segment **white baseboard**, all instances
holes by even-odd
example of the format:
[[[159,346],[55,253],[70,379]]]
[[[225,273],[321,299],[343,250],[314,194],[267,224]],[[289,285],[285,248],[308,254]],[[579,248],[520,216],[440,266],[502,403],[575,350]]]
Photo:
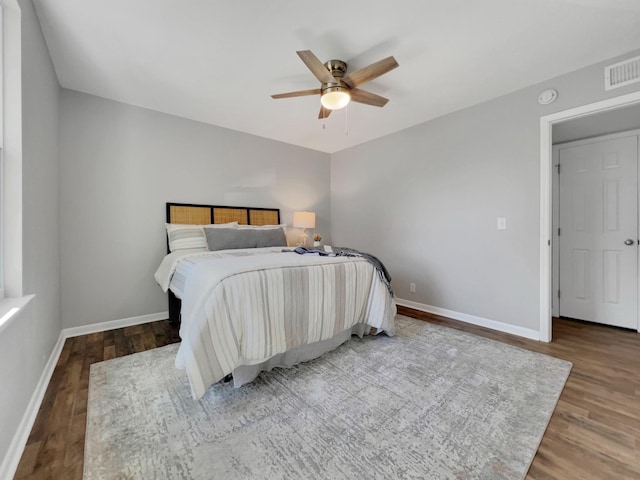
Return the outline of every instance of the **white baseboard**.
[[[396,304],[417,310],[442,316],[479,326],[523,337],[534,340],[540,340],[540,335],[539,331],[513,325],[485,318],[441,308],[404,299],[396,298]]]
[[[41,375],[21,421],[8,449],[6,456],[0,465],[0,479],[10,479],[14,477],[17,468],[49,383],[67,338],[141,324],[161,320],[168,319],[168,311],[156,313],[76,327],[68,328],[62,330]]]
[[[14,476],[23,452],[48,386],[52,375],[54,371],[66,339],[62,330],[45,366],[17,430],[10,444],[6,455],[0,467],[0,479],[12,479]]]
[[[121,328],[147,323],[155,321],[168,319],[168,312],[166,311],[156,313],[122,319],[109,321],[77,327],[64,328],[63,331],[65,338],[69,338],[78,336]]]

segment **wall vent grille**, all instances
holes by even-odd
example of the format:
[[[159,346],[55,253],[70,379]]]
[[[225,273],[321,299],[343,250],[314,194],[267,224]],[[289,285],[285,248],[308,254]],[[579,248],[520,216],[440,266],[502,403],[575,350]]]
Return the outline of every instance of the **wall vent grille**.
[[[605,90],[610,90],[635,83],[640,82],[640,56],[639,56],[605,67]]]

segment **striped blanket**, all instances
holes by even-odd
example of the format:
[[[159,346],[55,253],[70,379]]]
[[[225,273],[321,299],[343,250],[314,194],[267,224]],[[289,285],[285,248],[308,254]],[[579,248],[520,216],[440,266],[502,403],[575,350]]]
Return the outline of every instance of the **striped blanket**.
[[[181,331],[182,341],[176,361],[176,366],[186,369],[194,398],[199,399],[209,386],[219,381],[242,365],[258,365],[275,356],[295,348],[329,340],[359,324],[363,324],[393,335],[396,309],[393,298],[371,264],[361,257],[312,257],[280,252],[241,256],[237,252],[227,255],[217,251],[215,256],[200,255],[189,259],[193,264],[185,280],[182,294]]]

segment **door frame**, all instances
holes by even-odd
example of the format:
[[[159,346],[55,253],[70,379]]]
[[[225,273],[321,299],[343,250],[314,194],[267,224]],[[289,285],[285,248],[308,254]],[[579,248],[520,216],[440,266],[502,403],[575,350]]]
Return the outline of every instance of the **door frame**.
[[[552,200],[553,190],[552,131],[553,125],[560,122],[630,105],[640,103],[640,91],[577,107],[540,117],[540,290],[539,294],[540,316],[540,328],[539,333],[540,341],[548,342],[552,341],[552,289],[552,212],[553,204]],[[638,329],[640,333],[640,323]]]
[[[560,272],[560,259],[559,246],[560,238],[558,234],[560,205],[559,199],[560,189],[559,175],[557,173],[557,168],[559,161],[559,153],[561,149],[582,146],[607,141],[630,137],[636,137],[637,149],[637,156],[636,161],[638,162],[637,177],[636,183],[638,192],[640,192],[640,129],[631,129],[615,133],[603,134],[578,140],[564,142],[552,145],[552,159],[554,171],[552,177],[552,241],[551,245],[552,249],[552,294],[551,298],[552,310],[552,316],[559,316],[559,303],[557,293],[559,288]],[[637,293],[637,298],[640,302],[640,256],[639,254],[637,265],[637,274],[639,279]],[[636,319],[637,330],[640,332],[640,304],[638,304]],[[637,197],[638,207],[638,212],[640,212],[640,198]],[[640,229],[636,234],[636,239],[639,239]]]

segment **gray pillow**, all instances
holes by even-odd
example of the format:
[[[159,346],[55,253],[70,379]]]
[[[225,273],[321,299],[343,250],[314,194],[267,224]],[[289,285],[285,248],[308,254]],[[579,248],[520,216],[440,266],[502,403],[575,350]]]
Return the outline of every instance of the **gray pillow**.
[[[209,250],[214,251],[220,250],[250,248],[276,246],[286,246],[286,238],[282,228],[266,229],[243,229],[221,228],[204,228]]]
[[[286,237],[283,228],[275,228],[271,229],[258,229],[253,231],[256,232],[256,247],[266,247],[283,246],[287,246]]]
[[[204,230],[209,250],[213,251],[230,249],[251,248],[255,247],[255,241],[248,231],[241,231],[237,229],[227,228],[204,228]]]

